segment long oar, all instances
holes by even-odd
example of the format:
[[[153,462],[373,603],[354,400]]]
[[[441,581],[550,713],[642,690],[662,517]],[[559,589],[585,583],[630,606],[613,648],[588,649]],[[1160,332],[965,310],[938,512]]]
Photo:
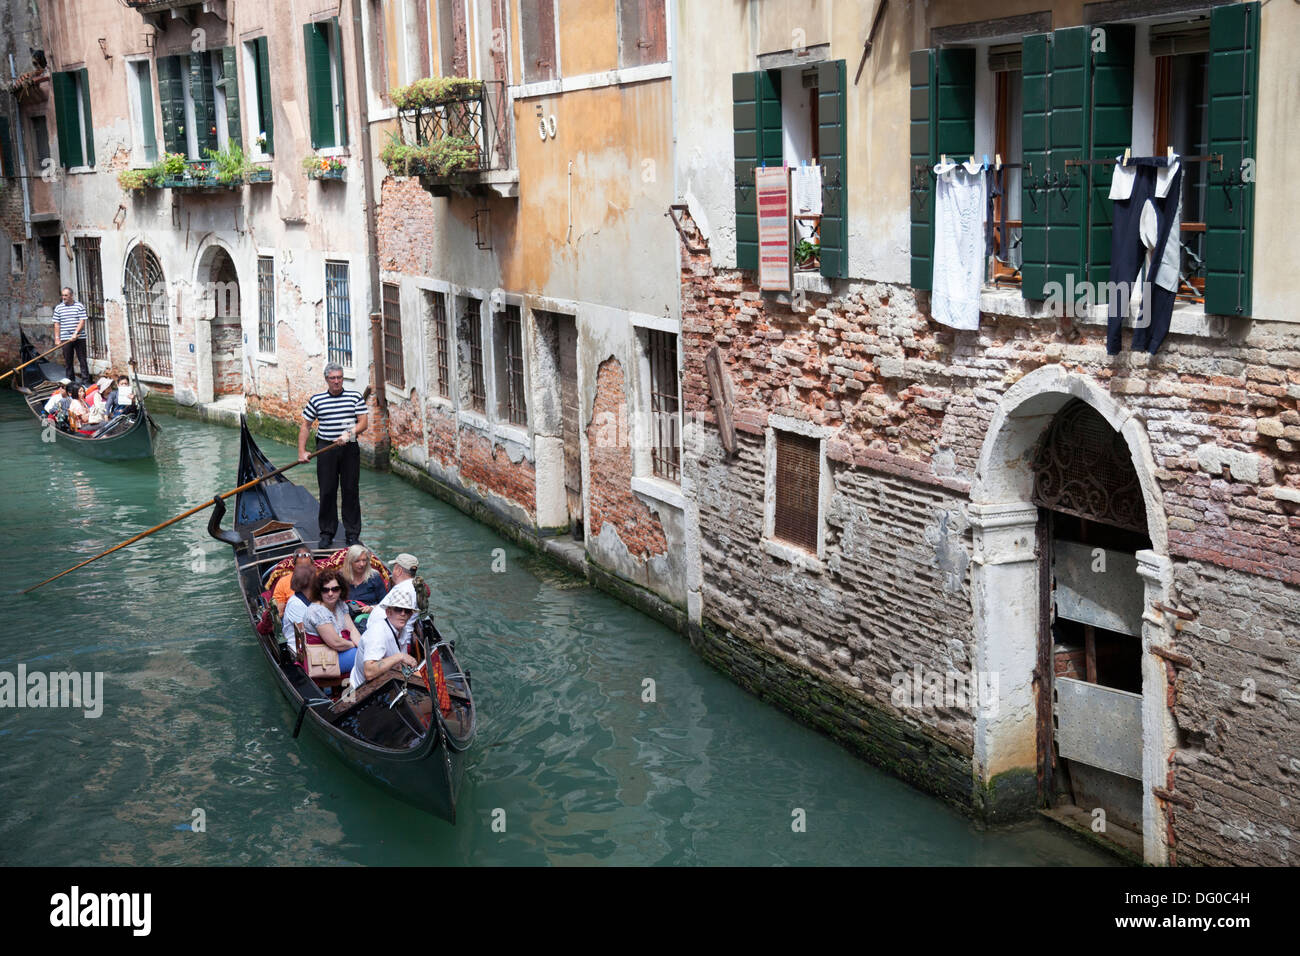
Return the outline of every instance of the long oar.
[[[173,524],[212,506],[214,500],[208,500],[150,529],[135,535],[127,540],[41,582],[25,589],[21,593],[25,594],[35,590],[96,560],[123,548]],[[216,496],[225,499],[285,472],[302,463],[345,444],[344,440],[340,438],[334,442],[309,454],[305,460],[293,462],[269,473]]]
[[[62,348],[63,343],[60,343],[49,350],[28,361],[21,364],[0,375],[0,381],[2,381],[10,375],[32,364]]]

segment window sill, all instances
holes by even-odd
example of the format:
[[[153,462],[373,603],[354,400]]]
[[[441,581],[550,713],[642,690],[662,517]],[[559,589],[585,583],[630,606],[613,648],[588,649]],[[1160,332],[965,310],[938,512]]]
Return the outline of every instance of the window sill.
[[[256,359],[260,364],[269,365],[278,365],[278,359],[274,353],[268,354],[260,352],[256,354]]]
[[[489,422],[483,414],[475,411],[462,409],[458,415],[459,424],[466,426],[480,433],[486,437],[491,435],[491,426]]]
[[[530,437],[527,430],[511,424],[497,423],[495,427],[495,434],[500,439],[514,443],[526,449],[531,446]]]
[[[686,510],[686,500],[679,487],[663,479],[647,476],[632,476],[630,488],[633,492],[652,498],[661,503],[682,511]]]
[[[980,295],[980,311],[987,314],[1030,319],[1053,319],[1055,313],[1044,303],[1032,303],[1022,297],[1019,288],[985,287]],[[1175,303],[1171,318],[1170,333],[1203,338],[1222,338],[1225,327],[1224,318],[1207,314],[1202,303]],[[1108,323],[1107,305],[1095,305],[1074,318],[1075,324],[1106,327]],[[1132,319],[1125,321],[1125,328],[1132,328]]]
[[[81,175],[92,174],[96,171],[95,167],[81,165],[83,166],[72,167],[66,168],[65,171],[68,175]]]
[[[785,561],[802,570],[820,574],[823,570],[823,563],[814,555],[796,546],[769,538],[762,538],[761,547],[764,552],[779,560]]]
[[[806,272],[795,272],[793,285],[795,291],[812,292],[827,295],[833,295],[834,291],[830,280],[823,276],[818,272],[808,271]]]
[[[667,62],[615,69],[609,71],[528,83],[508,87],[508,94],[515,99],[520,99],[561,94],[567,92],[642,82],[672,77],[672,64]]]
[[[411,389],[404,390],[385,380],[385,391],[388,401],[393,402],[406,402],[410,401],[410,393]]]
[[[448,397],[434,394],[425,396],[427,403],[433,407],[441,411],[454,414],[455,410],[455,403]]]

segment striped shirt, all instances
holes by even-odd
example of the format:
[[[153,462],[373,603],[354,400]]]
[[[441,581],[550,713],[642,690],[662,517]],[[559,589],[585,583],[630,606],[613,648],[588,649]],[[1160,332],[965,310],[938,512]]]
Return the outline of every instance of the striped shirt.
[[[359,416],[366,414],[366,407],[361,395],[357,392],[345,389],[337,396],[324,392],[313,395],[303,410],[303,417],[308,422],[317,422],[317,438],[329,442],[336,440],[347,430],[354,427]]]
[[[61,342],[72,339],[79,322],[83,324],[80,333],[77,337],[82,339],[87,338],[85,324],[87,313],[85,306],[78,301],[74,301],[70,306],[61,302],[55,306],[53,312],[54,320],[59,326],[59,334]]]

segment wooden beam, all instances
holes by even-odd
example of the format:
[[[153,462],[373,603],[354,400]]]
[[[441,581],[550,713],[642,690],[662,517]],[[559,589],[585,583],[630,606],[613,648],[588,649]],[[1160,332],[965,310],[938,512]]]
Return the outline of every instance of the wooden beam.
[[[726,371],[722,367],[719,347],[715,344],[707,354],[705,360],[706,373],[710,387],[711,403],[714,409],[720,433],[722,445],[728,456],[735,455],[737,448],[737,444],[734,423],[732,415],[732,402],[730,384]]]

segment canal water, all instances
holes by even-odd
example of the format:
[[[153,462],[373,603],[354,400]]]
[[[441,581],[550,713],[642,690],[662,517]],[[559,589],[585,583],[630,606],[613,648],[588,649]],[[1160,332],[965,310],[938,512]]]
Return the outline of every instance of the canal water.
[[[1042,822],[982,831],[950,808],[851,757],[835,744],[754,699],[702,662],[679,635],[539,559],[391,475],[362,472],[364,539],[386,558],[405,550],[419,556],[443,630],[473,673],[481,730],[468,764],[458,824],[453,827],[391,798],[355,775],[312,739],[290,739],[294,715],[273,685],[243,615],[228,548],[206,537],[204,512],[26,596],[20,590],[233,485],[237,431],[164,416],[156,463],[99,463],[42,440],[23,403],[8,390],[1,393],[0,579],[9,613],[0,636],[0,670],[102,672],[102,715],[67,709],[0,709],[0,864],[707,864],[1110,865],[1113,860]],[[292,460],[293,449],[266,440],[261,446],[277,464]],[[315,493],[314,468],[305,465],[291,475]],[[642,702],[645,678],[654,679],[655,702]]]

